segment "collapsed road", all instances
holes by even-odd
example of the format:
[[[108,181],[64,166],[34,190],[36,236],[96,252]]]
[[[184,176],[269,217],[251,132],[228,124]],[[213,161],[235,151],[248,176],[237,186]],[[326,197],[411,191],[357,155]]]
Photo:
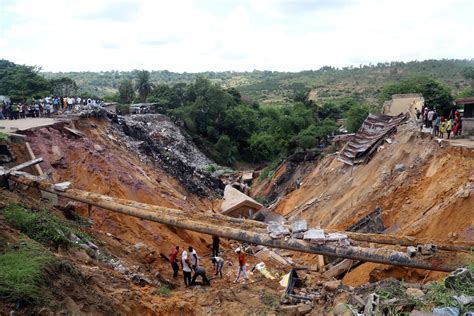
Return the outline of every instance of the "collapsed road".
[[[167,225],[210,235],[215,235],[230,239],[276,248],[286,249],[295,251],[356,260],[423,269],[449,272],[461,267],[465,260],[453,257],[452,253],[447,256],[439,252],[425,259],[421,259],[410,256],[403,252],[385,248],[377,248],[353,246],[336,246],[324,244],[317,244],[293,238],[275,239],[270,237],[262,227],[257,227],[253,221],[231,218],[222,215],[216,216],[199,214],[197,218],[190,218],[189,214],[179,210],[154,206],[141,203],[133,205],[137,202],[115,199],[110,197],[76,189],[61,188],[39,177],[33,176],[27,173],[16,171],[9,171],[4,174],[8,179],[21,184],[100,208]],[[239,228],[234,227],[237,221]]]

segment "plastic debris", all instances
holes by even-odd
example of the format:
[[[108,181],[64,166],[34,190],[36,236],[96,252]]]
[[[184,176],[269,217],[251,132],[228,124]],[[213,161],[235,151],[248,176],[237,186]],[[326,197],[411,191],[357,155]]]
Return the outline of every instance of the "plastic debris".
[[[276,278],[267,270],[264,262],[259,262],[255,267],[265,278],[273,280]]]
[[[438,308],[434,308],[432,311],[434,315],[441,316],[456,316],[460,315],[460,313],[459,308],[455,307],[442,307]]]

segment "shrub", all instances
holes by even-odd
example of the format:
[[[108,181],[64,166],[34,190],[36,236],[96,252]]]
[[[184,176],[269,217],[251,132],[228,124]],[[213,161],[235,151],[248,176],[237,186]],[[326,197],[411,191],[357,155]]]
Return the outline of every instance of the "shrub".
[[[169,286],[165,285],[161,285],[161,286],[153,291],[154,294],[157,295],[164,297],[170,297],[172,292]]]
[[[31,238],[39,242],[54,246],[55,247],[72,245],[72,241],[70,239],[71,234],[73,234],[84,240],[91,240],[91,237],[79,230],[76,224],[68,221],[62,220],[45,210],[39,211],[33,211],[18,205],[11,204],[0,210],[0,213],[17,229]]]

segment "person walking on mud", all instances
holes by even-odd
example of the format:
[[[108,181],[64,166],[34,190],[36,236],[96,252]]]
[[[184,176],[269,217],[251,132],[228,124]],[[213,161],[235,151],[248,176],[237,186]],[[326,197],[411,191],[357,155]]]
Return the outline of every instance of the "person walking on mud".
[[[222,279],[222,271],[224,264],[224,260],[223,258],[218,256],[214,256],[213,258],[212,256],[212,262],[214,266],[215,272],[215,276],[221,275],[220,276]]]
[[[219,255],[219,247],[220,241],[219,236],[213,235],[212,238],[212,257],[218,257]]]
[[[169,256],[169,260],[172,268],[173,270],[173,278],[175,278],[178,276],[179,268],[177,258],[179,251],[179,246],[176,246],[173,250]]]
[[[191,262],[190,257],[191,255],[188,256],[188,254],[184,249],[183,251],[181,261],[183,273],[184,281],[186,287],[190,286],[191,284]]]
[[[248,279],[248,276],[246,272],[246,256],[244,252],[240,250],[242,249],[241,248],[237,248],[235,252],[238,254],[239,268],[236,280],[235,279],[234,283],[238,283],[242,274],[245,279]]]

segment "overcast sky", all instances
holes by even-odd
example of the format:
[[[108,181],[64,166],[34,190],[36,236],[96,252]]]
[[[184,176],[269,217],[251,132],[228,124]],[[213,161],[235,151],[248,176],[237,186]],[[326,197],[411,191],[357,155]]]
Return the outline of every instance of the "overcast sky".
[[[295,71],[319,68],[324,65],[343,66],[382,62],[450,58],[474,58],[474,0],[244,0],[240,1],[224,0],[73,0],[0,0],[0,57],[17,63],[42,66],[45,71],[127,70],[140,69],[186,72],[236,70],[266,70]]]

